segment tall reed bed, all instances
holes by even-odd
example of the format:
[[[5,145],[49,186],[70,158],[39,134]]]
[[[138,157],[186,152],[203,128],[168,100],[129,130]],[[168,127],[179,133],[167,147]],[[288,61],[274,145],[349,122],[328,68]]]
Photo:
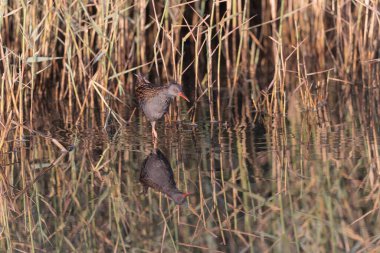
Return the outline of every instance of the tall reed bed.
[[[146,247],[151,250],[169,251],[248,250],[255,252],[275,250],[279,252],[324,252],[375,249],[379,232],[377,228],[379,156],[378,145],[379,78],[379,0],[255,1],[244,0],[238,1],[56,1],[0,1],[0,97],[0,146],[1,158],[0,189],[0,249],[36,252],[46,249],[62,249],[74,252],[101,250],[127,251]],[[143,200],[138,196],[134,179],[142,154],[148,149],[142,127],[120,135],[124,138],[106,142],[99,133],[111,114],[119,122],[135,120],[133,93],[135,71],[146,73],[152,81],[175,79],[184,84],[185,93],[193,100],[189,109],[178,103],[171,112],[171,119],[185,114],[195,124],[205,119],[224,123],[205,127],[208,134],[200,134],[193,129],[183,142],[175,130],[165,144],[169,149],[181,189],[195,187],[197,194],[191,199],[189,210],[168,209],[164,198],[150,195]],[[268,133],[262,142],[265,153],[257,152],[257,137],[250,128],[257,115],[264,115],[264,125]],[[334,126],[349,121],[353,127],[334,132]],[[186,146],[200,157],[187,157],[181,146]],[[77,147],[80,140],[81,147],[68,153],[69,146]],[[333,114],[325,105],[335,103]],[[59,140],[48,134],[53,128]],[[86,129],[99,130],[82,136]],[[309,155],[319,156],[318,160],[306,159]],[[194,148],[194,139],[202,140]],[[64,122],[57,125],[55,117]],[[295,139],[292,130],[298,131]]]
[[[229,117],[252,116],[252,112],[259,111],[273,115],[286,113],[289,99],[294,95],[300,98],[302,108],[315,108],[326,99],[328,85],[332,80],[339,81],[338,86],[370,87],[377,86],[379,65],[379,2],[375,0],[361,1],[357,0],[309,1],[215,1],[114,1],[2,1],[0,7],[2,94],[2,115],[8,115],[10,110],[15,111],[20,122],[32,116],[32,104],[41,100],[65,100],[69,108],[82,112],[88,107],[97,107],[104,111],[109,107],[109,98],[119,98],[124,94],[133,95],[134,82],[133,73],[139,71],[164,82],[169,79],[176,79],[183,83],[193,102],[189,112],[194,123],[201,112],[197,110],[199,102],[210,105],[207,114],[211,121],[223,120],[222,115],[226,108],[234,107]],[[124,102],[133,106],[130,98]],[[342,92],[338,88],[335,93]]]

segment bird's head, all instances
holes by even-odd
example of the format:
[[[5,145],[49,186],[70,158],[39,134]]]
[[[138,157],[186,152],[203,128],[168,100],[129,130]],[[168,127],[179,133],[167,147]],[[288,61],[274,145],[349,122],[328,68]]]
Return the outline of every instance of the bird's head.
[[[186,196],[187,197],[193,193],[184,193],[177,191],[179,192],[173,192],[175,193],[171,194],[171,197],[177,205],[181,205],[185,204],[186,200]]]
[[[175,97],[179,96],[186,100],[186,101],[190,102],[190,101],[184,94],[182,90],[182,86],[179,84],[175,82],[171,82],[168,88],[168,94],[173,97]]]

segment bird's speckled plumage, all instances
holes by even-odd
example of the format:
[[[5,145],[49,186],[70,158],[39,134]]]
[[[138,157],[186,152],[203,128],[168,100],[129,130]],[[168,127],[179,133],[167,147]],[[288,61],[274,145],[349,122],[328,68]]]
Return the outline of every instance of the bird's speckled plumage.
[[[149,121],[155,121],[161,118],[168,110],[171,100],[171,96],[167,96],[167,91],[170,85],[163,85],[153,84],[140,74],[136,74],[137,78],[138,84],[136,88],[136,96],[139,102],[140,107],[143,109],[144,113]]]
[[[148,85],[146,86],[140,86],[136,88],[136,93],[140,106],[144,112],[145,115],[149,121],[156,121],[163,117],[164,114],[167,113],[171,101],[171,97],[165,95],[164,92],[167,88],[166,86],[156,86]]]

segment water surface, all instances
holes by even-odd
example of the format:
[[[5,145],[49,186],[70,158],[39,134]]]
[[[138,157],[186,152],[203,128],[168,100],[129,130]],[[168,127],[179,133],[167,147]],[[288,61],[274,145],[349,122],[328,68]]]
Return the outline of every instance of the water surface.
[[[192,125],[183,109],[181,122],[162,120],[158,125],[159,140],[158,145],[171,164],[179,190],[193,193],[185,206],[176,206],[172,200],[150,189],[147,195],[141,194],[142,187],[138,180],[141,164],[153,148],[150,125],[138,112],[130,123],[120,125],[115,121],[111,121],[105,131],[103,117],[97,118],[97,111],[89,112],[86,120],[75,124],[71,116],[63,112],[35,113],[33,128],[41,132],[32,134],[26,128],[22,139],[8,139],[9,153],[2,155],[2,240],[9,242],[13,250],[35,247],[37,252],[49,252],[54,249],[63,252],[282,252],[323,252],[344,251],[350,247],[358,251],[375,250],[378,244],[380,229],[378,212],[379,194],[379,127],[377,113],[363,118],[359,112],[355,118],[349,109],[344,115],[333,103],[316,112],[292,111],[285,117],[272,118],[264,115],[253,121],[209,123],[209,119],[202,119]],[[39,134],[45,132],[71,151],[64,153],[48,138]],[[6,236],[5,230],[9,230],[11,238]],[[349,106],[356,108],[354,101]]]

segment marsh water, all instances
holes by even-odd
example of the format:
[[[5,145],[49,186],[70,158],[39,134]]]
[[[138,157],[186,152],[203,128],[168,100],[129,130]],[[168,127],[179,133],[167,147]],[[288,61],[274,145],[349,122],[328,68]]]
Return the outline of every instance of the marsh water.
[[[258,1],[246,0],[184,1],[176,0],[154,1],[144,0],[80,1],[3,1],[0,8],[0,253],[101,252],[216,252],[283,253],[380,252],[380,159],[379,155],[380,107],[380,65],[379,0]],[[176,99],[171,105],[167,116],[158,122],[158,143],[152,143],[151,126],[137,106],[135,92],[137,73],[158,84],[174,81],[180,83],[190,102]],[[183,196],[175,201],[151,188],[145,195],[139,179],[144,161],[156,147],[160,150],[160,159],[165,162],[168,175],[174,175],[177,189],[190,194],[182,204]]]
[[[13,240],[12,250],[22,249],[40,252],[184,252],[343,252],[350,248],[357,252],[377,251],[380,243],[379,198],[379,110],[373,101],[367,101],[364,93],[345,97],[341,103],[332,101],[315,111],[307,111],[295,106],[287,115],[276,117],[255,114],[255,119],[225,120],[213,123],[206,116],[193,123],[188,118],[186,103],[181,104],[181,121],[161,120],[158,125],[158,147],[168,159],[173,169],[177,186],[180,190],[193,193],[187,200],[186,205],[178,206],[171,199],[151,189],[144,195],[138,178],[143,161],[153,148],[150,124],[138,110],[127,125],[112,120],[105,122],[105,118],[97,108],[87,109],[81,122],[75,122],[76,116],[67,112],[67,104],[58,102],[39,106],[34,110],[30,127],[34,132],[24,128],[23,139],[11,138],[6,140],[12,148],[2,156],[2,194],[1,209],[11,211],[13,218],[3,217],[9,226],[1,228],[13,236],[3,240]],[[52,138],[70,151],[62,153]],[[223,116],[234,108],[224,107]]]

